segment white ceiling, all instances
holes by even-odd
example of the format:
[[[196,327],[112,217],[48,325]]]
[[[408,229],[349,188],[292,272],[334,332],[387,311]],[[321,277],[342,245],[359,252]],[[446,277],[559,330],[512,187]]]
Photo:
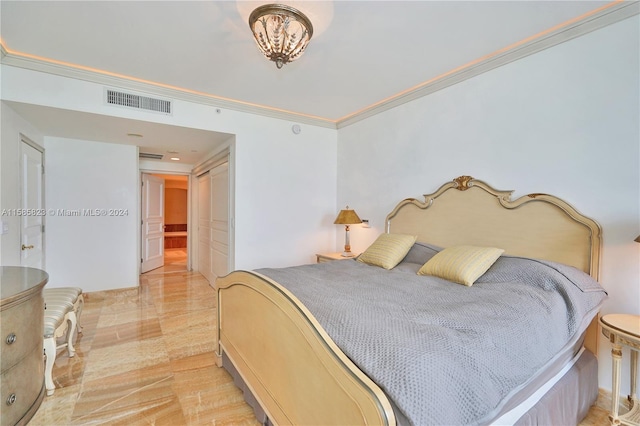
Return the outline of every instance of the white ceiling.
[[[171,157],[175,157],[181,159],[175,163],[196,164],[203,160],[219,145],[233,136],[229,134],[121,118],[14,102],[6,103],[19,114],[27,119],[35,126],[49,136],[91,141],[134,145],[139,146],[139,153],[155,153],[164,155],[163,162],[172,162]],[[141,137],[129,136],[129,134],[143,135]]]
[[[296,2],[296,6],[309,14],[317,28],[325,27],[320,34],[316,33],[303,57],[279,70],[258,51],[243,13],[249,13],[256,4],[238,4],[232,1],[43,1],[12,1],[2,0],[0,4],[2,41],[8,52],[32,55],[120,74],[232,100],[317,117],[335,122],[459,67],[533,36],[609,3],[605,1],[368,1]],[[25,106],[22,113],[30,114]],[[45,114],[36,110],[35,116]]]

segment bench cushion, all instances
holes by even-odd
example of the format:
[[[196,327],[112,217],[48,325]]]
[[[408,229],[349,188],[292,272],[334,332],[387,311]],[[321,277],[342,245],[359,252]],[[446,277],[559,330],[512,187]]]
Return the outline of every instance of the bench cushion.
[[[76,303],[75,302],[81,293],[82,295],[82,289],[77,287],[66,287],[62,288],[46,288],[43,290],[43,294],[45,301],[51,298],[56,297],[56,298],[60,297],[64,297],[70,299],[72,303]]]
[[[73,310],[73,303],[66,301],[51,301],[47,300],[46,305],[44,319],[44,338],[48,338],[53,337],[55,331],[62,323],[65,319],[65,315],[69,312]]]
[[[62,288],[51,288],[42,290],[45,303],[44,328],[44,338],[48,338],[53,337],[55,331],[62,323],[65,319],[65,315],[69,312],[74,310],[74,306],[82,292],[82,289],[77,287],[66,287]]]

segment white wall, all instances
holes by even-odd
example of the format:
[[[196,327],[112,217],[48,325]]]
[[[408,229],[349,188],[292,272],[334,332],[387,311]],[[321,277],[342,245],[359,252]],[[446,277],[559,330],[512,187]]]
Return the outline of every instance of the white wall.
[[[315,253],[331,250],[335,244],[336,193],[337,155],[335,131],[302,125],[303,134],[293,135],[288,124],[266,122],[236,137],[235,154],[235,208],[236,268],[276,267],[315,262]]]
[[[137,148],[133,146],[46,137],[45,142],[47,169],[45,180],[46,188],[46,206],[51,213],[47,217],[46,245],[47,271],[51,277],[48,287],[79,286],[86,292],[125,287],[134,287],[138,285],[137,267],[139,262],[137,245],[138,201],[138,167]],[[84,209],[106,209],[107,215],[91,216],[83,213]],[[81,211],[80,216],[64,216],[59,210]],[[113,209],[127,212],[123,215],[111,215]]]
[[[372,230],[353,226],[352,247],[360,252],[382,231],[384,218],[401,199],[433,192],[443,183],[461,175],[470,175],[483,180],[499,189],[515,189],[514,198],[533,192],[544,192],[559,196],[601,224],[604,237],[601,282],[610,295],[601,313],[640,313],[640,245],[632,241],[640,232],[640,203],[639,18],[634,17],[520,60],[350,126],[339,131],[338,175],[338,205],[350,204],[362,218],[371,219]],[[610,346],[602,337],[600,349],[600,387],[611,389]]]
[[[6,100],[115,116],[227,133],[236,136],[233,144],[234,162],[232,166],[235,182],[235,267],[239,269],[252,269],[265,266],[284,266],[314,262],[316,252],[332,250],[335,246],[336,228],[332,223],[336,212],[337,130],[301,124],[302,132],[296,136],[291,130],[293,122],[223,109],[218,114],[215,107],[174,99],[173,115],[169,116],[107,106],[103,102],[104,86],[79,79],[72,79],[14,67],[2,64],[2,97]]]
[[[0,101],[0,123],[1,127],[0,138],[0,210],[21,208],[20,184],[21,180],[20,171],[20,160],[21,134],[40,146],[44,147],[43,137],[41,133],[6,104]],[[3,215],[0,220],[9,225],[9,233],[0,236],[0,266],[19,266],[21,253],[20,226],[20,217]]]

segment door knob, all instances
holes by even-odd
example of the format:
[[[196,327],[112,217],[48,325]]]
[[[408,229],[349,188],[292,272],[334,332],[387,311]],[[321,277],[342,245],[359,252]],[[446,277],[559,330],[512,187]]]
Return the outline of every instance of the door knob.
[[[26,245],[22,244],[21,248],[23,251],[29,249],[33,249],[34,247],[34,245]]]

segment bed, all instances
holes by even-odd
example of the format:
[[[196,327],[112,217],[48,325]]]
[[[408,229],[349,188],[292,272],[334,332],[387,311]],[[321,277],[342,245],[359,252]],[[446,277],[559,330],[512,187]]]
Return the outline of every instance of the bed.
[[[600,226],[558,198],[547,194],[530,194],[511,201],[512,191],[501,191],[466,175],[446,183],[421,201],[411,198],[401,201],[386,218],[386,234],[416,235],[417,240],[400,264],[388,271],[353,260],[289,268],[234,272],[215,281],[218,300],[217,345],[218,365],[230,370],[263,423],[304,425],[409,424],[569,424],[579,422],[597,397],[597,312],[606,294],[597,283],[601,240]],[[472,288],[436,279],[426,288],[416,272],[424,260],[446,248],[464,245],[499,247],[505,252]],[[543,291],[532,285],[532,290],[578,309],[580,313],[556,311],[544,304],[531,306],[532,315],[512,331],[513,324],[526,314],[511,311],[517,300],[533,300],[522,285],[513,286],[519,296],[496,290],[495,281],[513,282],[510,273],[528,270],[534,281],[539,282],[538,273],[545,274]],[[408,305],[418,310],[427,298],[451,311],[469,312],[467,319],[458,312],[453,319],[437,312],[435,318],[417,320],[424,328],[405,333],[401,317],[417,318]],[[406,306],[387,307],[396,293],[408,293]],[[473,327],[481,317],[490,320],[491,333],[483,333],[484,325]],[[562,284],[546,284],[548,273],[558,276]],[[368,297],[386,287],[382,302]],[[398,323],[401,331],[380,331],[388,324]],[[503,370],[514,370],[518,380],[501,376]],[[399,368],[385,365],[389,358],[400,359]],[[381,281],[378,287],[368,287],[383,275],[394,282]],[[484,292],[490,302],[477,302],[475,297]],[[492,353],[491,361],[484,362],[478,353]],[[508,382],[505,388],[493,389],[493,383]],[[429,353],[410,358],[428,345]],[[503,342],[502,336],[515,335],[515,341]],[[492,304],[490,314],[476,310]],[[472,376],[478,373],[480,382],[472,384]],[[351,323],[360,317],[365,320],[359,326]],[[400,372],[398,377],[391,375],[390,370]],[[444,366],[434,363],[441,357]],[[406,334],[402,342],[395,337]],[[356,304],[343,306],[349,300]]]

